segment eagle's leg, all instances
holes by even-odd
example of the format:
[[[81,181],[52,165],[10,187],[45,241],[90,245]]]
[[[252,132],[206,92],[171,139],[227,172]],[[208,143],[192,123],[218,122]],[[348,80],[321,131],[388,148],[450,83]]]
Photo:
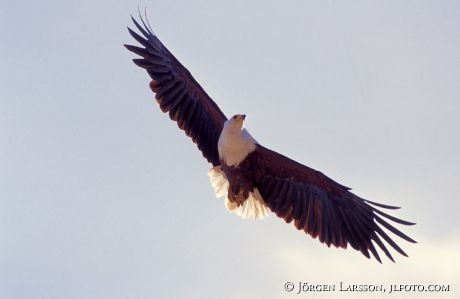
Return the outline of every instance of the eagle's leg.
[[[242,205],[247,200],[249,196],[249,192],[246,188],[242,188],[237,184],[233,185],[230,185],[228,191],[228,196],[227,194],[228,199],[238,207]]]
[[[228,192],[227,196],[230,202],[234,203],[238,207],[242,205],[249,198],[250,192],[252,192],[254,188],[252,184],[252,181],[248,175],[247,171],[243,168],[238,166],[229,166],[223,165],[222,168],[228,180],[229,184]]]

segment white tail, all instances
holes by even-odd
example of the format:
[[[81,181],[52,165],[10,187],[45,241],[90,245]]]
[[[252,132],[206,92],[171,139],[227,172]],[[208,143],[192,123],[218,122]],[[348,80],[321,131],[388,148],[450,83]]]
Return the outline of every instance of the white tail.
[[[262,198],[257,188],[252,192],[249,195],[248,199],[242,205],[238,207],[235,203],[233,203],[227,198],[229,183],[225,175],[220,166],[211,168],[208,172],[208,176],[210,177],[210,182],[215,191],[216,197],[219,198],[225,197],[225,205],[229,212],[235,213],[245,219],[251,218],[255,220],[262,219],[267,216],[268,216],[269,210],[264,203]]]

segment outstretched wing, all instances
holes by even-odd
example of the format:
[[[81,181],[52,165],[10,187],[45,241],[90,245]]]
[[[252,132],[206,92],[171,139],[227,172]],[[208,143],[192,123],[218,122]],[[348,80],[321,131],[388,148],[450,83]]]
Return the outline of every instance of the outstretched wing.
[[[353,248],[363,253],[366,257],[370,257],[369,250],[380,263],[380,258],[373,242],[384,252],[389,259],[394,260],[384,243],[382,239],[402,255],[407,256],[405,252],[386,234],[382,227],[407,241],[415,243],[415,241],[397,229],[386,221],[386,218],[402,225],[411,225],[415,224],[390,216],[377,208],[398,209],[398,207],[383,205],[362,199],[350,192],[348,187],[339,184],[320,172],[298,163],[262,146],[258,145],[257,149],[248,156],[248,162],[255,169],[259,170],[255,173],[255,184],[267,206],[279,217],[284,219],[288,223],[293,221],[296,228],[304,231],[329,246],[346,248],[348,243]]]
[[[129,34],[143,46],[124,45],[126,48],[142,57],[132,60],[135,64],[145,69],[152,79],[150,86],[160,107],[163,112],[169,112],[169,117],[176,122],[181,129],[195,142],[207,160],[215,166],[220,165],[217,147],[218,140],[226,118],[220,109],[191,75],[187,69],[177,60],[161,42],[141,17],[142,26],[132,17],[134,23],[141,35],[128,28]]]

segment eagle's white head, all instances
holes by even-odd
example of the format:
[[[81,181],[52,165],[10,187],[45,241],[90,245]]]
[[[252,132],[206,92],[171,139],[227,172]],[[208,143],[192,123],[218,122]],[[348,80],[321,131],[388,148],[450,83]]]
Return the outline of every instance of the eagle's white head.
[[[248,154],[255,150],[257,142],[247,131],[244,126],[246,115],[242,114],[236,114],[224,123],[224,127],[220,135],[218,142],[218,150],[220,159],[224,161],[227,165],[232,166],[237,165],[246,158]]]
[[[237,132],[243,130],[246,117],[246,115],[244,114],[236,114],[225,122],[224,125],[224,129],[222,130],[231,130]]]

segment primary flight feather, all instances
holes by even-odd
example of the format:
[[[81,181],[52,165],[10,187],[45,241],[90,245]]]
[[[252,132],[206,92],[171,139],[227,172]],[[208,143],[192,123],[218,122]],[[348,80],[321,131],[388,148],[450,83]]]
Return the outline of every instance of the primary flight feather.
[[[130,35],[142,46],[124,45],[128,49],[142,58],[133,59],[134,63],[147,71],[151,78],[150,86],[160,107],[192,139],[209,163],[213,165],[208,174],[218,197],[225,197],[226,207],[244,218],[262,219],[271,211],[288,223],[293,222],[294,226],[329,246],[347,248],[348,244],[369,258],[371,253],[380,263],[381,259],[374,243],[381,249],[390,260],[395,261],[383,241],[402,255],[408,256],[382,228],[409,242],[416,242],[389,223],[388,220],[404,225],[414,224],[387,214],[380,209],[399,209],[397,207],[380,204],[361,198],[350,192],[350,188],[343,186],[320,172],[290,159],[259,144],[244,127],[245,115],[236,115],[228,119],[225,115],[185,68],[160,41],[142,17],[141,24],[133,18],[132,19],[140,35],[128,27]]]

